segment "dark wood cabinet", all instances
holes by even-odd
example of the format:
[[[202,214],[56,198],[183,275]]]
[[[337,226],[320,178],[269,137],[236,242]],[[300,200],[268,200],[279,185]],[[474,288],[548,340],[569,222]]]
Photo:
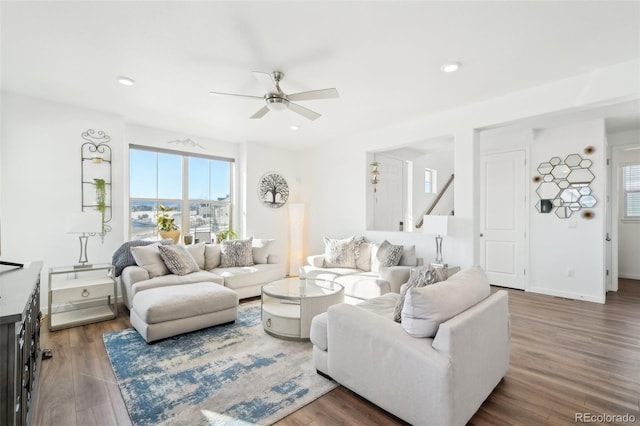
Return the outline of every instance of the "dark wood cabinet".
[[[31,262],[23,268],[0,272],[0,425],[12,426],[33,424],[41,358],[40,337],[40,274],[43,262]]]

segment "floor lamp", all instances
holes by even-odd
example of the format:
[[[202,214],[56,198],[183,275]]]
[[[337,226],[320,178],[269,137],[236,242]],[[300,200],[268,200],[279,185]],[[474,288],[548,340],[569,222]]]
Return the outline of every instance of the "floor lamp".
[[[435,239],[436,241],[436,257],[435,262],[431,265],[442,267],[447,267],[448,265],[443,261],[442,250],[442,246],[443,236],[447,236],[448,230],[449,216],[439,216],[425,215],[423,219],[423,224],[422,228],[424,233],[431,235],[436,235]]]
[[[305,206],[301,204],[292,203],[288,205],[289,211],[289,221],[290,233],[289,237],[290,241],[290,259],[289,276],[299,276],[299,270],[302,265],[303,249],[304,212]]]

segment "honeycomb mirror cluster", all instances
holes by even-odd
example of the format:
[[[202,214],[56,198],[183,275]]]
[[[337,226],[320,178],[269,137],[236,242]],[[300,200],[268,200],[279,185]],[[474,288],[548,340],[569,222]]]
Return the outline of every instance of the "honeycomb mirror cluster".
[[[558,218],[570,218],[574,213],[586,208],[593,208],[597,202],[590,186],[595,177],[590,169],[592,161],[588,159],[584,159],[578,154],[570,154],[563,160],[559,157],[553,157],[547,162],[539,164],[537,170],[541,177],[536,192],[540,198],[536,204],[537,211],[541,213],[555,213]]]

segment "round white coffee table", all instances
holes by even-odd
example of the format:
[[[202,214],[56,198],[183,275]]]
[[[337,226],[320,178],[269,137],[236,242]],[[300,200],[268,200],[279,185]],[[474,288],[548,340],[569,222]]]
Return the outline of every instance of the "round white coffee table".
[[[329,306],[344,302],[344,289],[342,285],[327,280],[294,278],[285,278],[262,286],[262,321],[264,329],[267,333],[276,337],[295,340],[309,340],[311,321],[315,315],[325,312]]]

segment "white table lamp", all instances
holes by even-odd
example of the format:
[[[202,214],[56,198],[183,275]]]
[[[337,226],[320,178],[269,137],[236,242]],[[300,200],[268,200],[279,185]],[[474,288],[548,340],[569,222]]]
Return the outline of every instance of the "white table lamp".
[[[444,266],[448,266],[443,262],[442,251],[442,237],[447,235],[448,231],[449,216],[425,215],[423,219],[423,224],[422,229],[424,233],[431,235],[436,235],[436,256],[435,263]]]
[[[96,211],[94,212],[79,212],[73,213],[67,216],[66,225],[66,233],[81,234],[79,237],[80,245],[80,251],[79,264],[74,266],[76,268],[87,268],[93,265],[88,264],[87,251],[87,246],[88,236],[92,234],[98,234],[102,232],[102,214]]]

